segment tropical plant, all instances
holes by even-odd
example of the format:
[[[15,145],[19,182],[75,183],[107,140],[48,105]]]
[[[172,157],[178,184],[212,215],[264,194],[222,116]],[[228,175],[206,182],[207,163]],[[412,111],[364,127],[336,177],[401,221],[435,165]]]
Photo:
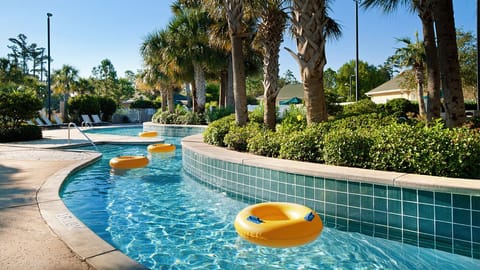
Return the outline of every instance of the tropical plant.
[[[323,71],[326,63],[325,46],[327,37],[339,37],[340,33],[340,28],[338,24],[328,16],[327,11],[328,5],[328,1],[324,0],[312,1],[306,1],[294,0],[293,3],[291,21],[293,34],[297,41],[297,54],[290,50],[289,51],[300,66],[300,73],[304,88],[304,96],[307,115],[307,124],[316,123],[326,121],[328,116],[327,113],[323,81]]]
[[[68,100],[68,96],[73,93],[76,87],[79,77],[79,71],[75,68],[69,65],[63,65],[61,69],[53,71],[52,78],[52,82],[53,80],[52,86],[54,93],[63,95],[64,101]]]
[[[416,33],[416,42],[414,43],[408,38],[402,38],[397,40],[406,46],[396,49],[395,54],[392,58],[397,65],[401,67],[411,67],[413,70],[415,76],[415,80],[417,84],[417,98],[419,106],[419,112],[420,116],[425,117],[426,115],[425,106],[425,102],[423,98],[424,75],[425,61],[426,56],[424,47],[423,42],[420,42],[418,38],[418,33]]]

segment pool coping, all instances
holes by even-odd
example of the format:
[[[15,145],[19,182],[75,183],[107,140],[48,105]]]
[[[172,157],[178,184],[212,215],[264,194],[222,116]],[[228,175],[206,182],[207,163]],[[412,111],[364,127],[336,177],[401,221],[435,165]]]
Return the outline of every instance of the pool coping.
[[[216,146],[204,143],[202,134],[187,136],[182,141],[182,147],[193,150],[208,157],[245,165],[271,169],[297,174],[304,174],[321,177],[355,181],[366,183],[386,185],[395,187],[416,189],[443,192],[452,192],[460,194],[480,196],[480,179],[472,179],[456,178],[432,176],[367,169],[328,165],[316,163],[296,161],[261,156],[243,152],[239,152]]]

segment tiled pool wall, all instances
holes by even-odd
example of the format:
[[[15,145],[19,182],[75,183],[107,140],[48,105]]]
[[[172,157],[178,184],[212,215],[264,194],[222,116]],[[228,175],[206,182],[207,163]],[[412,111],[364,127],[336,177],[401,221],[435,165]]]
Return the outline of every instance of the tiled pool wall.
[[[421,190],[338,179],[333,179],[285,172],[226,161],[200,154],[189,148],[183,147],[183,167],[186,173],[208,186],[222,191],[237,199],[253,203],[268,201],[282,201],[303,204],[317,211],[326,226],[352,232],[359,232],[367,235],[389,239],[417,246],[436,249],[480,259],[480,196]]]
[[[185,137],[187,136],[196,134],[201,133],[205,130],[206,126],[196,126],[190,125],[192,126],[184,125],[164,125],[152,123],[143,123],[144,131],[156,131],[160,134],[164,136],[181,137]]]

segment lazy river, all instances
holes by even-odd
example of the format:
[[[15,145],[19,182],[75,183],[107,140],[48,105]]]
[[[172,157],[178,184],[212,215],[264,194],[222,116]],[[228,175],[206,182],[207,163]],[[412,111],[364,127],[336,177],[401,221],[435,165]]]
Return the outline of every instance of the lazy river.
[[[130,257],[150,269],[439,269],[474,269],[479,267],[480,261],[466,257],[368,236],[358,233],[346,232],[326,227],[317,240],[305,246],[282,249],[263,247],[252,244],[239,237],[235,231],[233,222],[238,212],[247,206],[248,202],[238,201],[219,191],[210,189],[185,174],[182,167],[181,137],[165,137],[165,142],[176,145],[176,152],[168,154],[148,154],[146,145],[98,145],[99,150],[104,154],[101,160],[77,172],[68,179],[61,191],[61,196],[64,202],[71,211],[98,235]],[[151,161],[146,167],[127,171],[121,174],[112,174],[108,164],[110,159],[120,155],[149,155]],[[100,129],[93,131],[135,136],[142,128]]]

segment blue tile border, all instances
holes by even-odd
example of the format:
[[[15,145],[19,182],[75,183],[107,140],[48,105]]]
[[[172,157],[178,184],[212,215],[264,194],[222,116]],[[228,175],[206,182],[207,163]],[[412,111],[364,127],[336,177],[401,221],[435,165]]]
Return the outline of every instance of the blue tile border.
[[[360,232],[367,235],[389,239],[417,246],[431,248],[480,259],[480,194],[460,194],[452,192],[436,191],[393,186],[374,182],[370,183],[353,179],[337,179],[316,175],[292,173],[292,172],[249,165],[240,157],[231,157],[227,159],[202,153],[190,145],[183,148],[183,166],[185,173],[212,188],[220,190],[237,199],[253,203],[268,201],[285,201],[303,204],[316,210],[326,226],[348,231]],[[204,143],[196,146],[204,147]]]

